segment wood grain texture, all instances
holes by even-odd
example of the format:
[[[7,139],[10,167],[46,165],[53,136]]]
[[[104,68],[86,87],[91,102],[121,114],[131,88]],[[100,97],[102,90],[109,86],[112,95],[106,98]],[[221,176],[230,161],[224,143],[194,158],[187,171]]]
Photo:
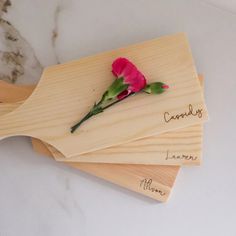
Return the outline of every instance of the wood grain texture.
[[[0,101],[1,101],[0,105],[1,111],[1,115],[2,115],[6,114],[14,110],[19,107],[22,103],[23,102],[12,102],[14,103],[9,102],[5,102],[3,103],[1,99]],[[0,90],[3,87],[0,83]],[[9,97],[9,94],[8,95]]]
[[[166,201],[168,198],[170,193],[179,170],[179,166],[165,166],[151,165],[153,166],[145,165],[128,165],[106,164],[78,163],[69,163],[69,165],[73,167],[81,170],[111,182],[127,188],[153,198],[160,201]],[[13,100],[17,101],[21,95],[21,90],[20,89],[16,91],[14,85],[0,83],[0,92],[8,88],[8,96],[11,99],[5,98],[2,99],[6,102],[8,102]],[[32,139],[32,143],[35,150],[40,153],[46,156],[52,157],[51,153],[45,145],[41,141],[36,139]],[[15,104],[0,104],[0,114],[2,115],[16,108],[19,105],[11,106]],[[33,87],[32,85],[31,88],[27,87],[27,97],[31,94]],[[154,188],[160,191],[152,191],[153,187]],[[6,106],[10,106],[8,110],[6,110]],[[153,182],[150,184],[150,180]],[[202,81],[200,77],[200,81]]]
[[[63,162],[70,166],[113,183],[152,198],[156,200],[164,202],[167,201],[170,195],[180,168],[179,166],[150,165],[121,164],[113,164],[99,163],[101,164],[93,163],[83,163]],[[32,139],[32,142],[34,150],[44,155],[50,157],[54,157],[45,144],[37,139]],[[142,185],[142,180],[152,180],[151,188],[155,187],[160,192],[149,190],[147,186]]]
[[[56,160],[65,162],[65,161],[69,162],[104,163],[129,164],[142,164],[175,165],[199,165],[201,161],[202,141],[202,134],[203,130],[201,125],[196,125],[174,131],[142,139],[118,146],[113,147],[70,158],[66,158],[54,148],[48,145],[47,149],[51,149],[50,150]],[[12,89],[11,90],[7,84],[8,92],[8,96],[10,96],[16,100],[18,95],[21,94],[21,90]],[[28,90],[28,96],[33,92],[33,85]],[[4,84],[0,84],[0,88],[5,89]],[[199,76],[200,83],[202,83],[203,77]]]
[[[13,85],[9,83],[3,82],[5,81],[0,80],[0,87],[3,88],[3,87],[5,88],[1,90],[0,97],[0,101],[3,103],[13,103],[17,102],[24,101],[29,97],[29,91],[31,91],[33,90],[35,86],[29,85],[30,86]]]
[[[167,165],[200,165],[201,161],[202,151],[202,136],[203,130],[201,125],[196,125],[185,128],[146,138],[120,145],[121,146],[115,146],[108,148],[69,158],[66,158],[52,146],[48,145],[48,147],[57,161],[70,162],[81,162],[108,163],[131,164],[145,164],[152,165],[150,164]]]
[[[108,181],[144,195],[163,202],[167,200],[169,196],[179,170],[179,166],[162,166],[154,165],[150,166],[146,165],[130,165],[108,164],[79,163],[78,163],[69,163],[64,163],[72,167],[83,171]],[[46,156],[52,157],[51,151],[49,151],[44,143],[37,139],[32,139],[33,148],[38,152]],[[8,104],[0,103],[0,115],[3,115],[11,111],[20,105],[16,103],[17,104],[6,103]],[[19,95],[21,90],[16,93],[7,86],[8,88],[8,98],[2,99],[6,102],[14,100],[17,101]],[[4,84],[0,84],[0,91],[5,90]],[[28,89],[28,95],[30,95],[32,89]]]
[[[15,110],[0,118],[0,136],[4,137],[16,135],[24,135],[36,137],[48,143],[56,148],[67,158],[112,146],[116,146],[128,142],[179,128],[201,123],[207,119],[207,113],[194,65],[185,34],[178,34],[173,36],[168,36],[116,50],[85,58],[64,64],[50,67],[45,70],[39,84],[32,95],[25,103]],[[110,70],[112,61],[119,56],[127,57],[136,64],[147,77],[149,82],[161,80],[170,86],[169,91],[159,96],[150,96],[143,94],[133,97],[97,116],[84,124],[77,133],[72,135],[68,132],[70,127],[87,112],[91,105],[97,100],[113,80]],[[191,116],[165,123],[163,115],[166,111],[171,115],[182,114],[188,111],[189,103],[196,109],[202,109],[202,117]]]
[[[65,158],[61,153],[51,146],[47,144],[45,144],[57,161],[70,162],[102,163],[132,164],[163,165],[200,165],[202,154],[202,143],[203,129],[202,125],[196,125],[174,131],[142,139],[118,146],[113,147],[70,158]],[[199,75],[199,81],[203,87],[203,77]]]

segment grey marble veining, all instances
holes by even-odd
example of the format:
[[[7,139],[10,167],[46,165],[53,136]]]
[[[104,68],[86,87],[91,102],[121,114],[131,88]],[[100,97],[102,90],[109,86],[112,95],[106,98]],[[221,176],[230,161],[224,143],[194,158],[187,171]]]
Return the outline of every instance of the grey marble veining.
[[[2,0],[0,4],[1,9],[0,18],[0,56],[1,60],[0,67],[0,78],[3,80],[14,83],[18,81],[22,83],[32,82],[36,82],[40,76],[42,69],[41,65],[35,56],[33,50],[29,44],[20,34],[14,26],[9,21],[5,20],[3,15],[7,13],[10,6],[11,8],[11,4],[10,0],[4,1]]]

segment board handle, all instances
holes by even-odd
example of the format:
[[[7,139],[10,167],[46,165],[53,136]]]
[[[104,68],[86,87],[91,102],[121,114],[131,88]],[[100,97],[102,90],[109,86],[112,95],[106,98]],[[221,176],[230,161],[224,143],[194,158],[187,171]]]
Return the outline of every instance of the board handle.
[[[0,140],[11,136],[26,135],[24,130],[23,127],[19,114],[15,114],[17,109],[31,94],[35,87],[35,86],[31,85],[27,85],[21,86],[10,84],[4,81],[0,80],[0,106],[4,109],[1,109],[0,118]]]
[[[1,140],[8,137],[15,136],[25,135],[24,132],[21,132],[20,124],[19,123],[14,115],[11,114],[15,112],[14,111],[0,117],[0,138]]]
[[[31,94],[35,87],[34,85],[17,85],[8,83],[2,80],[0,80],[0,92],[1,90],[0,97],[0,102],[3,103],[15,103],[21,101],[25,101]]]

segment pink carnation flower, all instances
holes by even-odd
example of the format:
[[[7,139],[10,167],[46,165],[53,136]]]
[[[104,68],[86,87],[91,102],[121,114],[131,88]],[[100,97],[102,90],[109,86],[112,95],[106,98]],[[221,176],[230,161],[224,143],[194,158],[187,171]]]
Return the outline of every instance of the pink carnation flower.
[[[144,75],[137,69],[135,65],[125,58],[118,58],[113,62],[112,67],[112,72],[117,79],[122,78],[124,79],[123,82],[128,85],[128,88],[120,93],[117,97],[118,99],[122,99],[127,96],[131,93],[133,93],[141,91],[146,85],[146,80]]]
[[[71,134],[84,122],[90,118],[100,113],[119,102],[120,102],[124,99],[128,98],[128,96],[136,93],[142,91],[148,94],[160,94],[170,87],[162,82],[156,82],[149,84],[146,83],[145,76],[137,69],[135,65],[125,58],[117,58],[112,64],[112,72],[116,78],[113,82],[105,92],[99,102],[94,104],[90,111],[76,124],[71,128]]]

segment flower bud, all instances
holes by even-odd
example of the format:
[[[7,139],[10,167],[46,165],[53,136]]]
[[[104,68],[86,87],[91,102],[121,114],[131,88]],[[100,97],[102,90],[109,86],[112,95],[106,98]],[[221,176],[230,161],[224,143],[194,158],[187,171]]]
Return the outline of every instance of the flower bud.
[[[142,90],[145,92],[149,94],[160,94],[164,92],[165,90],[169,88],[169,86],[161,82],[153,82],[155,83],[147,84],[146,87]]]

